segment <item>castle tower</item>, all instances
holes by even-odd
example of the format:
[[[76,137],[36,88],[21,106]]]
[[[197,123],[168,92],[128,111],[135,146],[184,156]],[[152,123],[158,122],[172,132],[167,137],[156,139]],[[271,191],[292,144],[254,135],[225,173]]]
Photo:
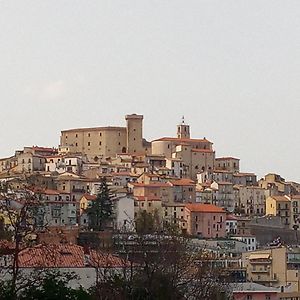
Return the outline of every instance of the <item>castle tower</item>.
[[[127,153],[138,153],[143,152],[143,115],[132,114],[130,115],[126,115],[125,120],[126,118],[127,124]]]
[[[181,124],[177,125],[177,138],[184,138],[189,139],[190,137],[190,126],[186,124],[185,125],[185,120],[183,115]]]

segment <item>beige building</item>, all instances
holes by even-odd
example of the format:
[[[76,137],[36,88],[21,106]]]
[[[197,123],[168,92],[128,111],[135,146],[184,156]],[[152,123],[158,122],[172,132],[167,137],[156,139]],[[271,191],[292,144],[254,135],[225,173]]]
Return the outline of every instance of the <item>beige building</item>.
[[[169,204],[164,205],[163,209],[164,213],[163,218],[166,225],[171,224],[177,226],[181,231],[185,233],[187,229],[187,223],[185,217],[185,204],[181,203],[175,203],[177,204],[173,204],[169,205]]]
[[[239,163],[240,159],[232,157],[221,157],[215,159],[215,169],[218,170],[222,170],[235,173],[238,172],[239,172],[240,166],[239,168]]]
[[[168,159],[175,159],[180,160],[182,164],[180,174],[179,172],[180,177],[188,177],[195,180],[197,179],[197,174],[204,171],[214,169],[215,153],[212,147],[212,143],[205,138],[201,139],[194,139],[190,138],[190,130],[189,125],[184,124],[184,122],[177,126],[177,137],[165,137],[152,141],[152,154],[159,155],[164,155]]]
[[[266,285],[280,288],[291,292],[300,291],[300,275],[299,271],[300,267],[300,252],[298,248],[291,248],[281,247],[248,252],[242,254],[243,267],[245,267],[247,271],[247,280]]]
[[[270,195],[282,195],[286,193],[286,190],[285,185],[286,187],[285,179],[280,176],[280,175],[272,173],[268,173],[270,174],[265,175],[265,177],[259,180],[258,184],[259,184],[262,188],[267,189],[270,191]]]
[[[269,196],[266,200],[266,215],[270,215],[279,216],[281,220],[281,223],[286,227],[290,227],[291,225],[291,199],[287,196]]]
[[[143,139],[143,116],[141,115],[132,114],[125,117],[127,123],[126,127],[104,127],[84,128],[65,130],[61,131],[60,148],[63,149],[69,148],[68,150],[72,152],[86,154],[90,159],[94,159],[96,161],[102,157],[114,156],[118,153],[140,153],[151,152],[150,144]]]
[[[253,215],[257,216],[266,214],[265,213],[265,207],[266,195],[265,197],[266,190],[262,188],[255,186],[235,186],[235,188],[237,192],[237,197],[235,205],[235,208],[241,213],[249,216]]]

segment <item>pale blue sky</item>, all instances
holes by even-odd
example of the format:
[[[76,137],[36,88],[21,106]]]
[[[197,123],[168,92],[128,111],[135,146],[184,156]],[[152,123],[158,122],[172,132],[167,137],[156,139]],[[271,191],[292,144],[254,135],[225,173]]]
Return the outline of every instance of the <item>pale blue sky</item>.
[[[288,179],[300,181],[299,136],[300,92],[300,0],[290,0],[240,0],[184,0],[111,0],[27,1],[1,0],[0,5],[0,97],[1,101],[0,156],[12,155],[15,149],[28,145],[58,146],[60,129],[84,126],[124,125],[124,114],[137,112],[144,115],[144,135],[149,140],[163,136],[176,135],[176,125],[184,114],[190,124],[193,137],[206,137],[213,142],[218,156],[229,155],[241,158],[242,171],[255,171],[260,176],[268,172],[277,172]]]

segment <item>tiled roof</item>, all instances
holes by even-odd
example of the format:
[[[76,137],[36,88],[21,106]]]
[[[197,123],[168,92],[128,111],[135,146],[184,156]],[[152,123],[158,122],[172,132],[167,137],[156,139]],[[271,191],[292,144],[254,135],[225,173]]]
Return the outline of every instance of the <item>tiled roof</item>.
[[[170,181],[172,185],[177,186],[195,186],[195,182],[193,180],[186,178],[182,178],[182,179],[171,181]]]
[[[85,197],[87,200],[92,201],[96,199],[98,197],[95,195],[85,194],[81,197]]]
[[[276,201],[281,201],[279,202],[283,201],[290,202],[290,198],[287,196],[270,196]]]
[[[57,190],[47,189],[42,192],[41,193],[41,194],[50,195],[58,195],[61,193]]]
[[[25,268],[29,267],[68,268],[78,268],[91,266],[108,267],[117,267],[124,266],[124,262],[120,257],[114,256],[110,254],[106,254],[102,252],[97,252],[92,250],[87,252],[83,247],[77,245],[65,244],[49,244],[45,245],[40,245],[30,248],[28,248],[20,252],[19,258],[19,262],[20,266]]]
[[[161,201],[160,197],[152,195],[148,195],[150,196],[134,196],[135,200],[140,201]]]
[[[152,142],[159,141],[167,141],[181,143],[211,143],[211,142],[206,139],[194,139],[182,138],[168,137],[164,137],[155,140]]]
[[[185,207],[192,212],[215,213],[225,213],[224,209],[215,205],[210,204],[206,204],[194,203],[192,204],[186,204],[186,206]]]
[[[152,183],[148,184],[142,183],[130,183],[135,187],[143,187],[148,188],[146,187],[151,188],[155,188],[166,187],[170,187],[170,184],[169,183],[165,183],[159,182],[161,183]]]
[[[231,214],[226,216],[226,220],[234,220],[232,221],[237,220],[237,216],[236,218],[235,216]]]

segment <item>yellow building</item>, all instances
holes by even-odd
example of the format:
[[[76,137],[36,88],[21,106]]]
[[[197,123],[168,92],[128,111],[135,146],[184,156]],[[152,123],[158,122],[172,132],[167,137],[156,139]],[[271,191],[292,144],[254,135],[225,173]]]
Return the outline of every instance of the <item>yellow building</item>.
[[[269,196],[266,200],[266,215],[280,216],[281,222],[286,227],[290,227],[291,225],[291,199],[287,196]]]
[[[61,151],[66,151],[85,154],[91,159],[96,161],[102,157],[114,156],[118,153],[144,153],[151,152],[151,145],[143,139],[143,115],[132,114],[125,117],[127,123],[126,127],[104,127],[82,128],[65,130],[61,131],[60,146]]]
[[[280,248],[274,248],[242,253],[242,259],[243,267],[246,267],[247,276],[247,280],[266,285],[267,286],[277,287],[285,290],[286,291],[295,292],[300,291],[300,249],[294,248],[278,247]]]

